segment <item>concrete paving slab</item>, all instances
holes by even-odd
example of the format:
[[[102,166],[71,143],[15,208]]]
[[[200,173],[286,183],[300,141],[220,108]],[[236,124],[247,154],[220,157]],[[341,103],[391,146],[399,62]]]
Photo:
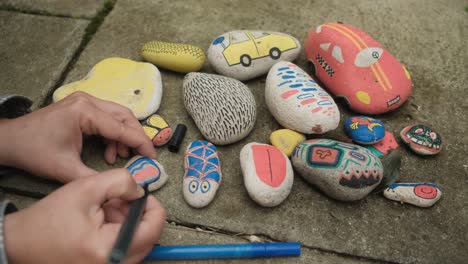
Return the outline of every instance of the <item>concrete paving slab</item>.
[[[89,20],[53,17],[33,15],[4,11],[0,11],[0,53],[0,63],[2,67],[0,74],[0,81],[1,83],[0,94],[15,93],[30,97],[35,102],[33,106],[35,108],[40,105],[49,92],[54,86],[78,47],[81,41],[85,28],[89,24]]]
[[[199,210],[190,208],[182,198],[183,152],[175,154],[159,148],[159,159],[171,177],[165,187],[155,193],[168,210],[169,219],[241,233],[264,235],[279,240],[301,242],[309,247],[385,261],[412,263],[461,263],[467,258],[468,224],[468,208],[466,188],[468,183],[468,165],[465,160],[468,142],[465,136],[468,123],[465,117],[468,107],[464,94],[468,78],[465,72],[467,65],[466,37],[468,26],[463,1],[434,1],[429,4],[425,1],[356,1],[350,6],[338,1],[310,1],[298,0],[281,3],[270,1],[256,2],[254,6],[250,1],[231,2],[227,1],[188,1],[180,2],[158,1],[128,1],[120,0],[82,54],[65,82],[70,82],[83,78],[93,65],[106,57],[117,56],[140,60],[139,51],[144,43],[154,39],[189,43],[201,46],[206,50],[214,37],[224,32],[235,29],[264,29],[289,33],[303,41],[310,29],[325,22],[338,21],[351,24],[367,32],[381,43],[408,67],[414,82],[413,95],[409,102],[393,113],[379,116],[390,130],[397,134],[404,126],[416,122],[426,123],[441,132],[447,148],[436,157],[420,158],[403,146],[402,176],[400,180],[404,182],[435,182],[441,185],[445,195],[433,209],[422,209],[385,200],[380,194],[372,194],[365,200],[355,203],[342,203],[327,198],[296,175],[291,195],[283,204],[275,208],[261,208],[249,198],[243,185],[238,156],[242,145],[251,142],[268,142],[269,133],[280,127],[268,112],[263,98],[264,76],[246,83],[254,93],[258,106],[258,118],[253,133],[239,143],[219,148],[224,178],[217,197],[209,207]],[[162,70],[164,96],[159,112],[172,124],[185,123],[189,128],[183,147],[201,135],[183,107],[181,92],[183,75]],[[108,167],[102,160],[102,146],[85,149],[84,157],[87,163],[102,170]],[[342,120],[351,113],[342,105]],[[302,55],[297,63],[305,68],[305,61]],[[212,72],[212,68],[206,63],[202,71]],[[342,124],[337,133],[343,133]]]
[[[97,14],[104,4],[105,0],[82,0],[78,1],[70,0],[36,0],[32,1],[28,0],[0,0],[0,9],[12,9],[21,11],[63,16],[86,18],[93,18]]]
[[[181,226],[178,226],[173,223],[166,223],[159,245],[185,245],[208,244],[227,244],[248,243],[250,241],[240,236],[229,235]],[[273,264],[290,263],[292,262],[301,264],[314,263],[372,263],[366,260],[355,258],[348,256],[341,256],[312,249],[302,248],[301,256],[296,258],[274,258],[266,259],[232,260],[208,260],[186,261],[176,261],[181,264],[196,263],[209,263],[213,264],[222,263],[227,263],[232,264],[249,262],[255,264],[269,263]],[[34,204],[38,200],[25,196],[7,193],[2,197],[9,200],[15,204],[19,210],[24,209]],[[146,263],[174,263],[174,261],[146,261]]]

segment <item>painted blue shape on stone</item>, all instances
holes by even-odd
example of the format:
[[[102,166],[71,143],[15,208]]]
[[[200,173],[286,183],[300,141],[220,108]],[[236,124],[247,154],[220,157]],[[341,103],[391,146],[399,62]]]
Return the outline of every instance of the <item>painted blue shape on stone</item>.
[[[372,118],[363,116],[354,116],[346,119],[345,124],[345,128],[347,133],[354,141],[358,143],[367,145],[368,144],[373,144],[383,139],[385,135],[385,128],[383,122],[377,119]]]

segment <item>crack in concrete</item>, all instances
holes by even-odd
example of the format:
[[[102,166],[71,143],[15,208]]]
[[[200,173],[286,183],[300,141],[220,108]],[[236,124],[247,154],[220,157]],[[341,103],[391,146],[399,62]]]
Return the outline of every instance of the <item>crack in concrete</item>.
[[[76,16],[59,14],[55,14],[47,11],[30,9],[21,9],[8,4],[1,4],[0,7],[0,11],[7,11],[19,13],[24,14],[34,15],[45,16],[62,18],[83,19],[87,20],[91,20],[93,19],[88,17],[82,16]]]

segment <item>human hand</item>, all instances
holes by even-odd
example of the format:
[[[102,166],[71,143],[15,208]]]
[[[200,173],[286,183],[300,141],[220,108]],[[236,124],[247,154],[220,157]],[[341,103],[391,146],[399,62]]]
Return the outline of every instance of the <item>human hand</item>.
[[[126,169],[114,169],[99,174],[74,181],[57,190],[27,209],[7,215],[4,222],[5,242],[5,250],[10,263],[105,263],[116,240],[122,224],[124,222],[130,201],[143,196],[144,192],[134,181]],[[138,263],[144,258],[158,241],[164,225],[166,214],[160,203],[152,196],[148,196],[145,211],[135,232],[125,263]]]
[[[104,155],[106,161],[111,164],[115,162],[117,154],[124,158],[129,156],[128,147],[134,148],[140,155],[156,158],[156,153],[150,140],[146,135],[138,121],[129,109],[117,104],[95,98],[85,93],[77,92],[58,102],[24,116],[10,120],[6,119],[0,121],[0,165],[12,166],[23,169],[33,174],[65,182],[97,173],[83,163],[80,156],[82,149],[83,135],[99,135],[105,137],[107,146]]]

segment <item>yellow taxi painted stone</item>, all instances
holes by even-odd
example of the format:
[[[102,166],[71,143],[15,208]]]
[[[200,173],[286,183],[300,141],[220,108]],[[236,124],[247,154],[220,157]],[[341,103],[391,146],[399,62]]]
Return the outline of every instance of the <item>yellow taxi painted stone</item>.
[[[305,136],[304,135],[292,130],[288,129],[281,129],[275,131],[271,133],[270,138],[270,142],[276,147],[289,157],[290,157],[296,145],[306,140]]]
[[[161,41],[151,41],[144,45],[141,51],[141,55],[144,59],[144,60],[152,63],[159,67],[160,67],[177,72],[186,73],[198,71],[201,69],[205,60],[205,55],[202,49],[196,46],[187,44],[163,42]]]
[[[84,79],[62,86],[55,91],[53,95],[53,101],[56,102],[77,91],[84,92],[101,99],[114,102],[124,106],[130,109],[138,119],[144,119],[158,110],[162,96],[162,85],[160,72],[155,66],[149,63],[139,62],[121,58],[107,58],[95,65]]]

